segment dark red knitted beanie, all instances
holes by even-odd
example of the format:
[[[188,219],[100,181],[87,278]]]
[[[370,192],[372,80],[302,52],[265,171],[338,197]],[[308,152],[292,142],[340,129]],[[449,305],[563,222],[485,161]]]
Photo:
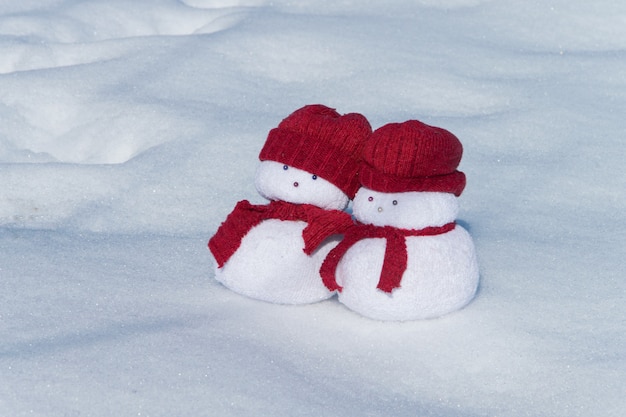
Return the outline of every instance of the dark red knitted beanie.
[[[461,159],[463,150],[462,145],[456,136],[444,129],[427,125],[416,120],[411,120],[401,123],[392,123],[385,125],[374,131],[364,148],[363,161],[360,172],[360,181],[363,186],[381,192],[427,191],[452,193],[458,196],[462,193],[466,182],[465,175],[457,169]]]
[[[341,115],[333,109],[320,104],[305,106],[295,111],[281,122],[278,127],[271,130],[259,156],[260,161],[269,160],[279,162],[318,175],[336,186],[352,199],[359,187],[358,173],[363,147],[367,138],[372,134],[371,125],[363,115],[356,113]]]

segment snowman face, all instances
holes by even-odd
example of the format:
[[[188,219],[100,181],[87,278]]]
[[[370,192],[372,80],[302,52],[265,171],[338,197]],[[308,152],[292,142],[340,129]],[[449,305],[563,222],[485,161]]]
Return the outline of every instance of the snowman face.
[[[255,180],[255,185],[259,193],[264,197],[270,200],[284,201],[296,204],[311,204],[327,210],[333,209],[342,210],[348,205],[349,197],[334,185],[315,174],[274,161],[262,161],[257,170]]]
[[[356,194],[353,204],[353,214],[359,222],[379,226],[390,226],[405,229],[419,229],[430,226],[441,226],[455,220],[458,213],[458,203],[454,194],[433,192],[416,192],[386,193],[375,191],[362,187]]]

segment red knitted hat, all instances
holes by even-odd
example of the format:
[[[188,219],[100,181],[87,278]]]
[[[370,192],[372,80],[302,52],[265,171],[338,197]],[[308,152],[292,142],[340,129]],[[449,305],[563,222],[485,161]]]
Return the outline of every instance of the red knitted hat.
[[[402,123],[392,123],[385,125],[374,131],[364,148],[363,161],[359,175],[361,184],[366,187],[381,192],[427,191],[452,193],[459,197],[465,187],[466,179],[464,174],[457,170],[463,153],[462,145],[456,136],[444,129],[427,125],[416,120],[410,120]]]
[[[372,130],[370,124],[363,115],[356,113],[341,115],[333,109],[320,104],[305,106],[295,111],[281,122],[278,127],[271,130],[259,156],[260,161],[269,160],[283,163],[319,176],[336,186],[352,199],[359,187],[358,172],[363,147]]]

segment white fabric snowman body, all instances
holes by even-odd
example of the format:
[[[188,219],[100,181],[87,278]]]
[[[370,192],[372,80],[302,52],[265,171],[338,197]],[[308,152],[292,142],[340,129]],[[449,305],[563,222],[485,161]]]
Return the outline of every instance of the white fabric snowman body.
[[[357,193],[353,205],[353,212],[358,224],[348,231],[340,245],[329,254],[322,268],[322,274],[329,289],[339,290],[338,299],[348,308],[364,316],[376,319],[400,321],[433,318],[458,310],[471,301],[475,294],[479,279],[479,271],[474,245],[469,233],[455,222],[459,210],[458,197],[465,185],[465,176],[456,169],[462,153],[460,142],[449,132],[414,121],[387,125],[374,132],[364,151],[364,161],[360,179],[363,185]]]
[[[338,242],[340,236],[331,236],[325,240],[310,254],[305,253],[304,229],[309,225],[305,219],[281,219],[267,218],[250,229],[241,240],[239,248],[223,266],[216,268],[215,275],[217,280],[235,292],[257,299],[271,302],[296,304],[316,302],[330,297],[333,293],[326,288],[320,278],[318,270],[327,254]],[[317,215],[324,216],[326,210],[342,210],[348,205],[348,198],[341,190],[329,182],[308,172],[273,161],[262,161],[257,169],[256,186],[260,194],[271,200],[292,204],[295,210],[306,208],[311,214],[312,221]],[[337,220],[346,213],[336,212]],[[307,218],[305,214],[297,218]]]
[[[406,237],[407,266],[401,278],[400,286],[389,293],[377,288],[380,280],[387,242],[385,238],[366,238],[359,241],[347,251],[337,268],[337,283],[343,288],[339,295],[339,301],[351,309],[365,316],[382,320],[411,320],[437,317],[463,307],[473,298],[478,282],[478,266],[473,242],[468,232],[457,224],[452,230],[433,235]],[[386,226],[400,229],[419,230],[428,227],[440,227],[454,222],[459,206],[453,194],[424,192],[382,193],[361,187],[355,198],[353,211],[357,221],[378,226]]]
[[[216,262],[215,278],[229,289],[252,298],[280,304],[300,304],[318,302],[335,294],[324,285],[319,274],[320,267],[327,254],[339,242],[341,232],[353,224],[351,217],[343,211],[359,186],[355,176],[364,141],[372,131],[364,116],[353,113],[341,116],[333,110],[321,105],[310,105],[300,109],[290,115],[271,131],[260,155],[261,162],[258,167],[255,179],[256,190],[271,203],[264,205],[253,205],[246,201],[240,201],[208,243]]]

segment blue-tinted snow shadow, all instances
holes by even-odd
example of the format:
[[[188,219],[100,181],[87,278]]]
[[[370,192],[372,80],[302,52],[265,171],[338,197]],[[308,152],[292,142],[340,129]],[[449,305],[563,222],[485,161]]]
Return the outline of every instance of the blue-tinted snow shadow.
[[[150,318],[133,322],[117,322],[95,329],[77,330],[69,333],[54,335],[12,343],[8,341],[0,342],[0,359],[7,358],[24,358],[48,355],[54,353],[79,348],[83,348],[100,344],[108,344],[114,341],[133,338],[150,334],[156,334],[192,326],[197,321],[198,317],[162,318]]]

